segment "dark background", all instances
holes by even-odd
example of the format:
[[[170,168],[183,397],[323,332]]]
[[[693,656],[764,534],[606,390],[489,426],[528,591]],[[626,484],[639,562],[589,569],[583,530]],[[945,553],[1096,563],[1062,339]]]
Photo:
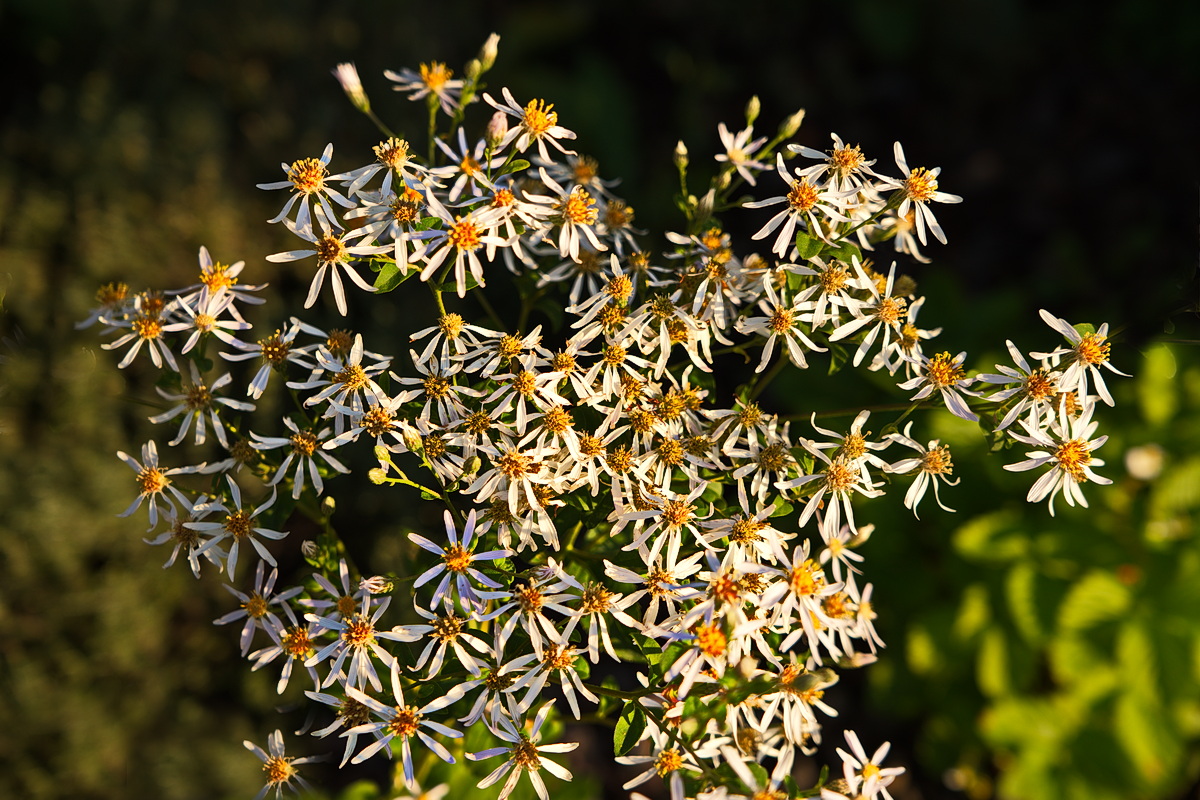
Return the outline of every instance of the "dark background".
[[[357,166],[377,135],[343,98],[329,71],[338,61],[356,61],[376,110],[392,125],[421,131],[422,109],[392,94],[381,72],[439,59],[460,70],[492,30],[502,35],[491,87],[548,100],[631,204],[653,250],[664,247],[661,231],[679,228],[671,152],[682,137],[699,178],[712,166],[720,120],[736,130],[752,93],[763,102],[757,130],[768,134],[798,107],[808,110],[798,141],[825,150],[830,131],[860,145],[889,174],[892,141],[903,142],[911,166],[942,167],[941,189],[964,197],[963,204],[936,208],[950,244],[925,248],[932,265],[905,265],[955,334],[956,349],[995,348],[998,323],[1033,328],[1039,306],[1071,321],[1111,322],[1124,346],[1136,348],[1153,336],[1195,339],[1200,14],[1195,3],[869,2],[834,4],[583,3],[225,2],[9,0],[0,4],[0,57],[6,82],[0,101],[0,358],[0,613],[0,795],[28,797],[243,797],[258,787],[257,763],[240,748],[241,738],[264,742],[275,725],[273,681],[234,669],[236,632],[211,628],[229,602],[216,583],[157,568],[166,554],[141,545],[137,523],[113,517],[128,503],[128,476],[112,454],[146,439],[145,413],[125,402],[126,380],[92,334],[74,332],[100,282],[170,287],[192,282],[200,244],[287,292],[305,288],[262,257],[291,247],[287,233],[263,222],[277,212],[277,195],[254,190],[255,183],[279,179],[278,166],[335,144],[335,169]],[[922,771],[904,742],[921,724],[847,698],[850,717],[873,720],[914,774],[910,797],[946,794],[939,775]],[[375,499],[362,508],[363,520],[386,513]]]

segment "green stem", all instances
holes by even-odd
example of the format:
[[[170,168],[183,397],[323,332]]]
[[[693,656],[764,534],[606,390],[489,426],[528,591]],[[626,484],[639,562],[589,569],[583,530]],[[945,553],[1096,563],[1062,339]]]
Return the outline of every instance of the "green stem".
[[[775,364],[764,374],[760,375],[756,382],[751,389],[747,396],[747,402],[751,402],[758,398],[761,394],[773,380],[782,370],[788,362],[786,354],[781,352]]]

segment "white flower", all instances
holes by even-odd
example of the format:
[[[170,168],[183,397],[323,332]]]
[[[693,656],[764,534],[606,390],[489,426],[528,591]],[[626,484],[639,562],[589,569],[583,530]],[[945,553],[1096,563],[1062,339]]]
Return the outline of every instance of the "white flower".
[[[788,206],[769,220],[751,239],[757,240],[765,238],[778,228],[779,232],[771,251],[782,258],[792,246],[797,225],[803,225],[809,235],[815,238],[826,239],[826,234],[822,225],[822,218],[835,222],[846,222],[850,220],[837,208],[850,196],[857,192],[833,192],[814,185],[806,178],[790,176],[784,164],[783,153],[778,153],[777,158],[777,173],[789,188],[787,195],[744,204],[744,208],[760,208],[782,203]]]
[[[1008,471],[1024,471],[1050,465],[1051,469],[1037,480],[1027,495],[1028,502],[1039,502],[1049,496],[1049,513],[1054,514],[1054,499],[1060,491],[1064,493],[1068,504],[1088,507],[1080,485],[1089,481],[1101,484],[1111,484],[1111,480],[1093,472],[1092,467],[1104,465],[1104,461],[1093,457],[1092,453],[1107,441],[1107,436],[1091,438],[1099,424],[1091,420],[1095,404],[1087,401],[1078,417],[1069,417],[1064,403],[1046,431],[1023,419],[1019,423],[1029,435],[1011,434],[1019,441],[1042,449],[1026,453],[1028,460],[1005,466]]]
[[[932,211],[929,207],[928,202],[951,203],[962,203],[962,197],[938,191],[938,179],[940,168],[930,169],[922,168],[909,169],[901,143],[897,142],[894,145],[894,155],[897,166],[906,177],[901,180],[885,179],[888,184],[903,191],[903,198],[897,210],[897,215],[903,217],[915,206],[917,235],[922,245],[926,244],[926,231],[927,227],[941,243],[946,244],[946,238]]]
[[[557,112],[552,111],[553,105],[540,100],[532,100],[523,108],[519,106],[508,89],[504,88],[502,92],[505,103],[501,104],[485,92],[483,98],[493,107],[516,118],[519,124],[508,131],[495,148],[499,151],[514,142],[518,151],[523,153],[535,141],[538,146],[539,154],[544,161],[551,161],[546,145],[547,141],[565,155],[574,155],[574,151],[566,150],[559,139],[575,139],[575,133],[557,124]]]
[[[962,366],[967,353],[962,352],[952,358],[948,352],[942,352],[931,358],[921,355],[916,377],[898,384],[899,388],[910,390],[920,387],[919,391],[910,399],[914,401],[924,400],[932,395],[935,390],[939,391],[948,410],[954,415],[971,422],[978,422],[978,415],[971,411],[963,395],[979,397],[981,393],[967,389],[976,379],[966,376]]]
[[[905,496],[904,505],[916,514],[916,506],[924,496],[930,484],[932,484],[936,502],[945,511],[954,511],[941,503],[939,492],[939,480],[949,485],[957,485],[960,479],[951,480],[953,466],[948,446],[939,444],[939,440],[931,440],[926,447],[910,437],[913,422],[908,422],[903,433],[892,433],[889,438],[920,453],[920,457],[904,459],[887,466],[886,470],[891,473],[904,474],[917,471],[917,475]]]
[[[254,799],[261,800],[274,788],[276,798],[280,797],[285,786],[296,792],[291,783],[293,779],[307,792],[312,791],[312,786],[298,774],[295,765],[318,760],[317,756],[298,758],[284,756],[285,751],[281,731],[276,730],[268,737],[268,751],[264,751],[259,747],[248,740],[243,742],[244,746],[258,757],[263,763],[263,770],[266,775],[266,783]]]
[[[1100,365],[1119,376],[1130,377],[1117,369],[1109,362],[1108,324],[1102,324],[1095,332],[1082,335],[1065,320],[1055,317],[1043,308],[1039,313],[1046,323],[1070,342],[1071,348],[1060,348],[1050,353],[1032,353],[1035,358],[1053,358],[1067,354],[1069,363],[1061,379],[1060,391],[1077,391],[1081,398],[1086,397],[1089,391],[1088,383],[1089,375],[1094,382],[1096,391],[1107,405],[1113,406],[1114,402],[1100,371]]]
[[[294,224],[297,229],[307,229],[311,227],[310,197],[317,202],[317,218],[336,225],[335,214],[329,199],[345,207],[352,207],[354,203],[327,185],[328,181],[345,179],[345,175],[329,175],[328,165],[332,157],[333,145],[329,142],[319,159],[307,158],[288,164],[280,164],[287,176],[287,180],[256,185],[258,189],[271,190],[290,188],[293,193],[277,216],[268,222],[275,223],[283,221],[299,202],[299,209]]]
[[[769,168],[768,164],[755,160],[754,156],[758,150],[767,140],[765,136],[750,140],[753,133],[753,126],[750,126],[733,135],[722,121],[717,128],[725,152],[714,157],[719,162],[726,162],[736,169],[739,175],[752,186],[757,183],[752,170],[761,171]]]
[[[393,249],[393,245],[348,245],[347,240],[356,236],[359,232],[348,232],[337,234],[327,227],[323,219],[317,218],[323,231],[319,237],[313,226],[301,227],[288,223],[288,227],[299,237],[312,243],[312,249],[294,250],[267,256],[267,260],[273,262],[289,262],[313,256],[317,256],[318,268],[311,283],[304,307],[309,308],[313,306],[328,273],[339,313],[346,317],[348,313],[344,287],[341,275],[343,271],[362,290],[371,293],[377,291],[351,265],[352,258],[383,253]]]
[[[521,773],[525,771],[541,800],[549,800],[549,795],[546,785],[538,771],[543,768],[559,779],[567,781],[572,780],[572,774],[561,765],[541,757],[541,753],[566,753],[574,750],[579,746],[578,742],[538,745],[541,729],[553,705],[551,700],[540,709],[534,720],[531,732],[526,734],[521,726],[502,717],[496,718],[495,724],[489,725],[493,734],[507,743],[508,747],[491,748],[475,753],[468,753],[467,758],[471,760],[482,760],[503,754],[508,754],[508,760],[478,783],[477,788],[488,788],[511,771],[498,799],[503,800],[511,794]],[[518,710],[513,708],[513,720],[521,718]]]
[[[461,694],[452,691],[419,708],[406,704],[397,663],[392,661],[391,682],[396,706],[389,707],[351,686],[346,689],[347,696],[367,706],[380,720],[355,727],[341,735],[368,733],[382,734],[377,740],[358,753],[350,762],[355,764],[360,763],[383,749],[392,758],[392,749],[388,746],[396,737],[401,739],[401,756],[405,784],[410,789],[416,785],[411,745],[411,740],[414,736],[446,763],[454,764],[455,759],[445,747],[430,736],[424,729],[452,738],[461,738],[461,733],[444,725],[424,718],[425,714],[442,709],[460,699]]]
[[[158,514],[158,501],[163,500],[174,510],[173,496],[185,508],[192,509],[192,502],[179,490],[173,486],[169,476],[199,472],[204,465],[166,469],[160,468],[156,443],[152,439],[142,446],[140,462],[123,452],[118,451],[117,456],[138,473],[136,478],[140,490],[138,496],[128,508],[118,516],[123,517],[131,515],[144,501],[149,501],[149,530],[157,526]]]
[[[211,510],[216,513],[225,513],[225,519],[221,522],[187,522],[186,526],[197,531],[217,534],[197,551],[200,555],[228,537],[233,540],[225,565],[231,579],[236,569],[241,544],[248,541],[263,560],[275,567],[278,562],[255,535],[278,541],[287,536],[287,531],[276,531],[254,526],[254,519],[275,504],[276,495],[273,490],[269,499],[252,511],[244,510],[240,488],[231,476],[226,475],[231,494],[231,505],[219,502],[212,504]]]
[[[458,106],[464,83],[463,79],[452,79],[453,72],[443,62],[420,63],[419,73],[405,67],[398,72],[388,70],[384,72],[386,78],[396,83],[393,90],[403,92],[410,92],[408,99],[414,101],[420,100],[433,95],[442,110],[447,114],[453,114]]]

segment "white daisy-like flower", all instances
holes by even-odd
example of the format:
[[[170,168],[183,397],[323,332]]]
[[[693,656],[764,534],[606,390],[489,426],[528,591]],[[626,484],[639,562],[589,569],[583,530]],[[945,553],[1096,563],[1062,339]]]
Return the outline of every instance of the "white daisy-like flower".
[[[491,589],[499,589],[500,585],[480,572],[473,564],[477,561],[492,561],[510,556],[512,552],[504,548],[477,553],[471,551],[476,530],[477,512],[473,509],[468,516],[460,539],[457,528],[449,511],[444,512],[444,519],[448,545],[440,545],[416,533],[409,533],[409,539],[423,549],[440,557],[442,562],[420,573],[413,586],[414,590],[442,575],[429,606],[433,610],[440,602],[449,612],[453,607],[456,599],[461,609],[466,612],[478,612],[483,609],[484,600],[471,584],[472,580]]]
[[[488,94],[484,93],[484,100],[497,109],[517,119],[518,125],[510,129],[496,146],[498,151],[515,142],[516,149],[523,153],[532,144],[536,142],[540,157],[545,161],[551,161],[546,145],[547,141],[565,155],[575,155],[574,151],[566,150],[559,140],[575,139],[575,133],[557,124],[558,118],[557,112],[553,111],[553,105],[537,99],[530,101],[524,108],[518,105],[509,89],[505,87],[501,90],[505,103],[498,102]]]
[[[951,479],[953,468],[949,447],[940,444],[938,440],[931,440],[925,447],[911,437],[912,421],[907,423],[903,434],[891,433],[890,439],[917,451],[920,456],[901,460],[886,466],[886,471],[897,474],[917,473],[905,496],[904,503],[917,517],[916,506],[924,496],[928,488],[932,485],[936,502],[944,510],[950,512],[954,511],[941,502],[939,492],[939,482],[944,482],[948,485],[957,485],[961,479]]]
[[[289,223],[288,227],[298,236],[313,244],[312,248],[284,252],[267,256],[267,260],[273,262],[290,262],[313,256],[317,256],[318,268],[311,283],[304,307],[309,308],[314,305],[328,273],[339,313],[346,317],[348,313],[344,287],[341,275],[343,271],[362,290],[371,293],[377,291],[352,265],[353,259],[393,251],[393,245],[349,245],[348,240],[357,236],[359,232],[336,233],[319,217],[321,235],[312,227],[300,227]]]
[[[538,745],[541,728],[548,717],[554,701],[547,702],[537,713],[530,732],[526,733],[523,726],[516,723],[522,716],[509,695],[513,722],[501,716],[495,718],[495,724],[488,725],[492,733],[509,745],[466,754],[469,760],[483,760],[507,753],[508,759],[477,784],[477,788],[485,789],[509,774],[499,796],[499,800],[504,800],[511,794],[522,772],[527,774],[541,800],[549,800],[549,793],[539,771],[543,768],[563,781],[572,781],[572,775],[567,769],[552,761],[541,758],[543,753],[566,753],[574,750],[579,746],[578,742]]]
[[[277,531],[254,526],[254,520],[273,505],[276,500],[275,492],[261,505],[249,512],[244,508],[240,488],[231,476],[226,475],[231,497],[231,503],[213,502],[212,512],[225,515],[221,522],[187,522],[187,527],[202,533],[215,534],[199,549],[198,554],[202,554],[225,539],[232,539],[226,563],[226,570],[232,580],[235,573],[241,544],[248,541],[263,560],[274,567],[278,564],[273,556],[256,536],[278,541],[288,535],[286,531]]]
[[[443,63],[434,61],[429,63],[420,63],[419,72],[406,67],[397,72],[390,70],[384,72],[385,77],[395,83],[394,91],[409,92],[408,100],[417,101],[432,96],[443,111],[450,116],[458,107],[464,83],[463,79],[452,79],[453,71]]]
[[[1048,497],[1050,513],[1054,514],[1054,500],[1059,492],[1063,493],[1069,505],[1088,506],[1080,486],[1085,483],[1112,484],[1111,480],[1095,473],[1092,468],[1103,465],[1104,461],[1093,457],[1092,453],[1107,441],[1108,436],[1092,437],[1099,423],[1091,420],[1096,404],[1087,401],[1078,417],[1070,417],[1064,403],[1047,429],[1040,428],[1023,419],[1019,423],[1027,435],[1011,433],[1016,440],[1040,449],[1027,453],[1027,460],[1004,466],[1008,471],[1026,471],[1049,465],[1051,469],[1040,477],[1031,488],[1027,496],[1028,502],[1039,502]]]
[[[753,126],[749,126],[735,134],[731,133],[723,122],[718,125],[718,133],[725,152],[715,156],[716,161],[730,164],[744,180],[752,186],[757,183],[753,172],[769,169],[769,164],[756,160],[755,154],[768,139],[764,136],[751,140],[753,133]]]
[[[1068,340],[1071,348],[1060,348],[1050,353],[1031,353],[1036,358],[1055,358],[1066,355],[1068,364],[1062,376],[1060,390],[1065,391],[1077,391],[1082,398],[1089,393],[1089,377],[1094,383],[1096,392],[1107,405],[1114,406],[1114,401],[1099,370],[1101,366],[1118,375],[1125,377],[1130,376],[1118,370],[1109,362],[1110,346],[1108,339],[1108,323],[1103,324],[1092,333],[1081,334],[1065,320],[1055,317],[1043,308],[1039,313],[1043,321]]]
[[[1033,368],[1012,341],[1006,341],[1007,348],[1017,368],[997,364],[998,374],[980,374],[977,379],[982,383],[1009,386],[987,397],[994,403],[1003,403],[1017,399],[995,430],[1005,430],[1025,412],[1029,412],[1028,418],[1035,423],[1045,415],[1053,413],[1054,401],[1058,394],[1058,385],[1061,378],[1061,372],[1050,367],[1043,358],[1039,367]]]
[[[117,516],[124,517],[131,515],[145,501],[149,502],[149,531],[157,525],[158,517],[158,502],[163,501],[173,509],[175,504],[172,497],[181,503],[184,508],[191,509],[193,504],[182,492],[173,485],[169,476],[199,472],[204,465],[161,469],[156,443],[152,440],[142,445],[140,462],[122,451],[118,451],[117,456],[137,473],[136,479],[140,490],[138,496],[125,511]]]
[[[394,753],[388,745],[397,737],[402,741],[400,749],[405,785],[410,788],[416,785],[412,753],[412,741],[414,737],[445,762],[455,764],[455,760],[445,746],[432,738],[426,730],[451,738],[462,738],[461,732],[425,718],[426,714],[443,709],[460,699],[461,695],[452,691],[419,708],[407,705],[401,683],[398,664],[393,660],[391,670],[391,683],[396,706],[387,706],[352,686],[346,687],[347,696],[365,705],[380,720],[358,726],[342,734],[346,736],[352,733],[375,733],[380,737],[356,755],[350,763],[358,764],[383,750],[392,758]]]
[[[899,189],[903,192],[903,198],[897,210],[897,215],[902,218],[913,208],[916,212],[915,218],[918,238],[922,245],[926,244],[926,228],[944,245],[946,237],[929,206],[929,202],[950,203],[961,203],[962,197],[938,191],[938,179],[940,168],[931,170],[921,167],[910,170],[901,144],[897,141],[894,145],[894,154],[897,167],[906,176],[903,180],[884,179],[886,184]]]
[[[803,226],[811,236],[823,239],[827,236],[821,221],[826,220],[839,223],[850,220],[838,209],[853,192],[835,192],[813,185],[808,179],[791,175],[785,167],[782,152],[777,157],[777,171],[780,177],[790,188],[787,194],[744,204],[744,208],[761,208],[782,203],[787,207],[770,219],[751,239],[757,240],[765,238],[778,228],[779,232],[772,246],[772,252],[782,258],[792,246],[797,225]]]
[[[316,216],[330,224],[336,224],[335,212],[329,201],[333,201],[344,207],[353,207],[354,203],[330,186],[328,182],[345,179],[345,175],[329,175],[328,165],[332,157],[333,145],[329,142],[319,159],[309,158],[299,160],[289,165],[284,162],[281,166],[288,178],[284,181],[257,184],[257,188],[266,190],[291,189],[292,194],[278,215],[268,222],[275,223],[285,220],[298,203],[299,207],[294,224],[297,229],[307,229],[311,227],[310,199],[316,202],[318,210]]]
[[[295,464],[292,497],[297,500],[304,489],[306,470],[318,496],[324,492],[324,483],[319,470],[318,456],[331,468],[346,475],[351,471],[319,445],[331,435],[331,429],[325,428],[318,431],[306,430],[302,431],[290,417],[284,417],[284,423],[293,433],[287,437],[267,437],[251,432],[253,448],[260,451],[289,446],[290,451],[278,468],[268,485],[276,485],[282,481],[291,467]]]
[[[254,411],[255,404],[222,397],[213,396],[216,392],[232,382],[232,375],[226,372],[209,386],[202,380],[195,362],[189,362],[190,382],[185,381],[179,393],[169,392],[156,385],[156,391],[166,400],[176,404],[166,412],[150,417],[149,421],[159,424],[180,416],[183,418],[176,437],[168,444],[175,446],[182,442],[194,423],[195,429],[194,441],[197,446],[206,441],[206,415],[210,418],[217,438],[223,447],[229,449],[227,434],[218,412],[218,405],[241,411]]]
[[[971,411],[963,396],[980,397],[980,392],[967,389],[977,378],[967,376],[962,366],[966,356],[964,351],[952,357],[948,352],[942,352],[930,358],[922,355],[920,365],[916,368],[917,376],[898,384],[899,388],[910,390],[919,388],[918,392],[909,399],[916,401],[923,400],[929,397],[936,391],[940,393],[947,408],[954,415],[971,422],[978,422],[978,415]]]
[[[264,751],[258,746],[247,740],[243,742],[244,746],[258,757],[263,763],[263,770],[266,776],[266,783],[256,796],[254,800],[261,800],[273,789],[276,798],[280,798],[285,787],[298,794],[300,793],[292,784],[293,779],[305,792],[310,792],[314,789],[296,770],[296,765],[319,760],[319,757],[305,757],[299,758],[286,756],[281,730],[276,730],[268,737],[268,750]]]

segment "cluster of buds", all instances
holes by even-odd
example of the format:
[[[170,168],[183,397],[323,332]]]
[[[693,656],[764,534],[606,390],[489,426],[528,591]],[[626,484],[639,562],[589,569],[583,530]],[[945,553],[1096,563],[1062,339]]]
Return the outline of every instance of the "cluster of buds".
[[[957,483],[948,446],[914,438],[910,414],[941,409],[1035,450],[1009,470],[1047,468],[1028,497],[1086,504],[1080,486],[1096,481],[1094,401],[1113,402],[1099,369],[1110,369],[1107,333],[1041,314],[1066,343],[1028,359],[1009,341],[1015,366],[969,377],[964,355],[925,351],[939,331],[916,325],[924,301],[909,278],[874,270],[869,254],[889,240],[898,255],[922,261],[928,235],[946,241],[930,205],[961,200],[938,190],[939,169],[910,168],[897,142],[893,178],[836,135],[827,153],[791,143],[804,113],[787,118],[774,137],[754,137],[757,99],[737,134],[721,125],[717,175],[700,199],[687,192],[687,147],[675,152],[687,228],[667,235],[669,253],[646,250],[632,210],[589,158],[578,155],[551,104],[481,91],[497,51],[494,37],[458,80],[443,63],[387,74],[397,90],[427,105],[432,136],[425,156],[388,132],[368,165],[331,173],[333,149],[283,166],[287,180],[259,186],[290,193],[276,218],[303,243],[272,262],[316,262],[305,309],[329,292],[340,315],[350,315],[346,279],[367,294],[430,290],[438,314],[404,343],[373,341],[384,350],[408,349],[407,362],[366,348],[363,333],[319,328],[292,315],[254,335],[243,310],[265,302],[263,287],[238,283],[244,264],[220,264],[201,248],[199,284],[179,291],[130,293],[122,284],[105,287],[87,324],[102,323],[127,367],[143,350],[165,375],[157,390],[169,407],[151,421],[178,425],[171,443],[207,444],[209,427],[222,451],[211,462],[164,468],[153,440],[124,461],[135,470],[138,493],[125,515],[147,505],[153,544],[172,545],[168,566],[183,555],[198,578],[205,564],[235,581],[238,560],[257,559],[254,583],[219,624],[242,620],[241,651],[255,670],[275,664],[280,694],[300,667],[331,720],[314,735],[344,738],[343,763],[394,756],[410,790],[426,759],[453,763],[466,727],[484,725],[500,744],[465,757],[505,760],[477,783],[507,796],[523,773],[545,799],[544,771],[565,781],[572,775],[548,755],[568,753],[576,743],[540,743],[567,713],[579,720],[586,708],[615,719],[617,762],[634,767],[629,790],[656,776],[667,780],[673,799],[798,796],[791,772],[798,755],[813,756],[834,710],[822,697],[841,671],[870,664],[882,646],[860,546],[875,527],[856,521],[856,508],[900,485],[913,513],[929,490]],[[282,589],[270,543],[287,537],[288,513],[309,513],[332,531],[327,482],[349,471],[339,449],[372,446],[371,483],[412,487],[444,511],[445,533],[410,534],[413,571],[355,577],[331,533],[301,550],[318,571],[304,584]],[[866,408],[844,425],[763,409],[758,399],[778,373],[829,357],[835,365],[887,372],[912,405],[873,436]],[[839,777],[802,791],[830,798],[883,796],[901,769],[882,767],[886,744],[869,756],[849,730]],[[719,215],[781,205],[751,239],[771,241],[767,255],[743,251],[721,227]],[[299,776],[276,731],[266,752],[254,746],[276,794]],[[502,320],[482,293],[487,283],[507,276],[523,298],[516,319]],[[254,416],[260,397],[283,384],[296,406],[273,424]],[[718,392],[712,374],[739,363],[755,364],[753,378],[729,397]],[[636,686],[589,683],[593,665],[627,663]],[[353,66],[334,71],[355,107],[376,119]],[[768,171],[778,175],[777,194],[757,201],[734,196]],[[473,102],[494,112],[477,139],[467,135],[466,112]],[[449,306],[470,294],[488,314],[473,323]],[[249,360],[260,366],[240,382],[223,366]],[[548,297],[555,308],[542,325],[528,326]],[[206,494],[175,484],[208,480]]]

